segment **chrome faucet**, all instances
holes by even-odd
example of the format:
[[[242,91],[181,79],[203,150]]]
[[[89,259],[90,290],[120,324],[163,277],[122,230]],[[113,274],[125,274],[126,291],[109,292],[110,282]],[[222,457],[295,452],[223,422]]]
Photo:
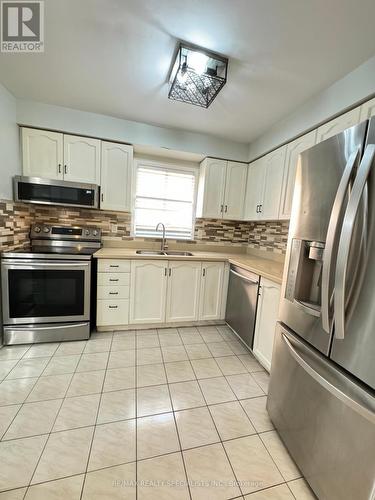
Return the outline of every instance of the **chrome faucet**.
[[[161,246],[161,252],[163,252],[168,248],[166,244],[165,229],[165,225],[161,222],[160,221],[157,225],[155,230],[157,231],[159,230],[159,226],[162,226],[162,231],[163,231],[162,235]]]

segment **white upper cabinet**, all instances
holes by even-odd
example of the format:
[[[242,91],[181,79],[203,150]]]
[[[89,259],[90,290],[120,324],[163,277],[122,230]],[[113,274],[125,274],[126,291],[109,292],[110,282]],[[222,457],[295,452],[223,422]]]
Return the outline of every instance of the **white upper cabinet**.
[[[375,98],[374,98],[370,100],[361,105],[360,110],[360,120],[361,122],[372,117],[373,116],[375,116]]]
[[[100,208],[104,209],[122,211],[131,211],[131,205],[132,166],[133,162],[133,147],[128,145],[108,142],[102,142],[101,149],[101,154],[102,158],[101,165],[101,195]]]
[[[265,177],[265,162],[263,157],[248,165],[248,174],[247,179],[245,200],[244,217],[245,220],[258,220],[260,216],[260,206],[262,202],[263,196]]]
[[[315,145],[316,141],[316,130],[315,130],[295,140],[287,145],[282,190],[279,214],[279,219],[289,219],[291,214],[292,203],[295,180],[297,164],[300,153]]]
[[[265,181],[263,195],[263,199],[260,208],[260,220],[277,220],[279,217],[279,212],[281,196],[286,150],[286,146],[283,146],[265,156],[264,160],[265,164]]]
[[[227,164],[224,201],[223,219],[241,220],[243,216],[244,201],[246,188],[247,164],[229,161]]]
[[[245,193],[245,187],[247,171],[247,164],[236,162],[207,158],[201,163],[200,170],[197,203],[197,217],[212,218],[236,219],[239,220],[243,218],[243,208]]]
[[[195,321],[198,319],[199,307],[199,299],[201,272],[201,262],[175,261],[169,261],[167,294],[166,309],[166,322],[189,321]]]
[[[317,130],[317,143],[321,142],[359,123],[360,121],[360,106],[328,122],[321,126]]]
[[[213,320],[222,319],[222,308],[224,285],[224,278],[225,264],[222,262],[202,262],[202,273],[200,289],[200,295],[199,318],[201,320]]]
[[[23,174],[26,176],[47,178],[50,179],[63,179],[63,134],[59,133],[42,130],[26,128],[21,128],[22,144]]]
[[[66,135],[64,133],[64,179],[68,181],[77,182],[96,184],[100,185],[100,140],[78,136]]]

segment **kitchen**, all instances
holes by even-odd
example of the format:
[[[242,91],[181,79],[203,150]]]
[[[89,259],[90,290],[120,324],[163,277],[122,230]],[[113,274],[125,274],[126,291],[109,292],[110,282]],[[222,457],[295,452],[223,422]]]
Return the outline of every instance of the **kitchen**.
[[[294,0],[270,3],[213,1],[199,6],[190,1],[179,8],[172,1],[115,2],[74,2],[74,23],[70,18],[73,2],[2,3],[2,50],[0,54],[0,240],[1,264],[0,431],[0,500],[53,498],[88,499],[151,499],[342,500],[375,498],[375,352],[373,307],[373,190],[375,159],[375,44],[371,20],[375,6],[364,0],[360,10],[350,1],[317,2],[301,6]],[[29,52],[21,54],[9,27],[15,14],[28,30]],[[25,14],[41,23],[37,31]],[[95,34],[100,25],[103,40]],[[226,30],[227,40],[217,35]]]

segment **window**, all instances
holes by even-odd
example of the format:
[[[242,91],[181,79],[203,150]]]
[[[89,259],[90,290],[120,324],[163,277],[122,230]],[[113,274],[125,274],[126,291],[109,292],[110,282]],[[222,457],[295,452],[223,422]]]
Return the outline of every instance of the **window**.
[[[194,224],[196,169],[162,164],[143,162],[139,161],[136,168],[136,185],[134,227],[135,236],[142,237],[159,237],[161,232],[155,230],[157,224],[161,222],[165,224],[167,237],[174,239],[193,239]]]

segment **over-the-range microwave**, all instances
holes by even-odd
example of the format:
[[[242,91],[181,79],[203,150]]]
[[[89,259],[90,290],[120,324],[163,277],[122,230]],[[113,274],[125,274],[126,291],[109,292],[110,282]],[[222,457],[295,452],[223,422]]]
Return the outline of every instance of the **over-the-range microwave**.
[[[99,189],[98,185],[55,180],[33,177],[15,176],[13,181],[14,195],[15,202],[21,202],[41,204],[79,207],[90,208],[98,208],[99,198]]]

